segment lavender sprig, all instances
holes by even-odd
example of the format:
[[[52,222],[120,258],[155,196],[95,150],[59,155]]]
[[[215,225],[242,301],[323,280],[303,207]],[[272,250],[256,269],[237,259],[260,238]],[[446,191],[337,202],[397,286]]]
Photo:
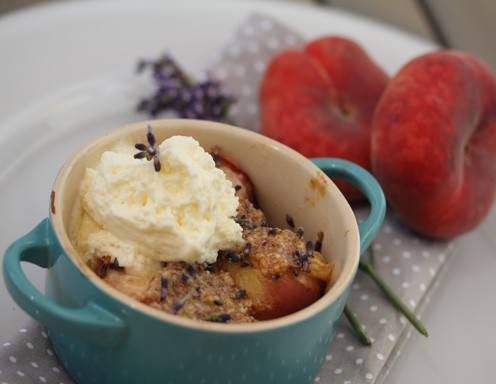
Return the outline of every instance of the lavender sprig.
[[[147,136],[148,145],[141,143],[135,144],[135,148],[140,151],[134,155],[134,159],[141,159],[145,158],[149,161],[153,160],[154,168],[156,172],[160,172],[161,168],[159,147],[157,146],[156,139],[153,133],[150,125],[148,125],[146,138]]]
[[[361,259],[359,263],[359,268],[369,276],[377,285],[383,292],[392,305],[407,318],[414,327],[424,336],[428,337],[428,332],[425,326],[416,315],[413,311],[408,308],[408,307],[394,291],[383,279],[375,269],[372,265]],[[373,252],[372,246],[368,252]]]
[[[226,119],[230,106],[235,102],[234,98],[223,91],[219,82],[209,79],[202,82],[194,82],[169,55],[165,55],[154,61],[141,60],[138,64],[137,71],[140,73],[149,69],[156,86],[156,90],[154,94],[140,101],[138,105],[138,110],[147,113],[151,116],[154,117],[163,112],[170,111],[175,111],[180,117],[185,118],[219,121]]]
[[[359,339],[364,345],[368,346],[372,345],[372,341],[369,337],[360,321],[355,313],[347,306],[345,306],[344,311],[344,313],[354,331]]]

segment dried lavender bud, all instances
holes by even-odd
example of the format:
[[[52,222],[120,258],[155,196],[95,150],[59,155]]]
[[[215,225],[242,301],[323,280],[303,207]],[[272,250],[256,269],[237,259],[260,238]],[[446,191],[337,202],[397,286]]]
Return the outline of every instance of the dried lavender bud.
[[[180,299],[176,301],[176,302],[173,307],[174,312],[175,312],[179,311],[192,296],[192,294],[193,293],[189,292],[187,294]]]
[[[323,239],[324,237],[324,233],[320,231],[320,232],[317,233],[317,240],[315,244],[314,250],[318,252],[321,252]]]
[[[161,277],[161,285],[160,298],[160,302],[163,302],[166,298],[168,294],[168,280],[166,277],[162,276]]]
[[[250,221],[246,216],[247,215],[243,215],[240,217],[235,217],[234,220],[236,223],[243,227],[243,229],[253,229],[254,227]]]
[[[152,132],[151,127],[152,126],[148,126],[147,135],[146,135],[148,143],[149,143],[150,147],[152,147],[153,148],[156,144],[156,139]]]
[[[308,255],[306,254],[301,254],[300,252],[296,251],[293,256],[294,256],[294,259],[297,269],[302,270],[308,270]]]
[[[205,271],[206,270],[210,272],[214,272],[216,269],[216,265],[215,263],[211,263],[211,264],[206,263],[205,267]]]
[[[299,227],[296,232],[296,235],[300,238],[302,238],[304,236],[304,232],[303,228]]]
[[[247,295],[247,291],[243,289],[242,289],[238,291],[235,296],[236,299],[241,299],[246,297]]]
[[[295,224],[293,218],[288,214],[286,214],[286,221],[289,227],[291,228],[295,228]]]
[[[97,264],[96,269],[97,273],[100,278],[104,278],[106,275],[108,271],[110,264],[110,260],[111,260],[110,256],[104,256],[102,257],[97,259]]]
[[[108,269],[108,264],[101,263],[99,266],[98,273],[98,274],[100,278],[104,278],[106,276]]]
[[[180,301],[176,302],[173,306],[173,310],[176,312],[180,310],[184,305],[184,302]]]
[[[310,257],[313,255],[314,250],[314,246],[312,242],[313,241],[307,241],[306,246],[306,255]]]
[[[223,305],[223,302],[221,300],[217,299],[216,299],[212,302],[216,305],[219,306]]]
[[[146,158],[148,161],[153,160],[154,168],[156,172],[160,171],[161,167],[159,155],[159,148],[156,144],[156,139],[153,133],[150,125],[148,124],[146,138],[147,136],[148,145],[141,143],[135,144],[135,148],[141,151],[133,155],[135,159],[141,159]]]
[[[231,320],[231,316],[228,314],[218,314],[220,315],[215,315],[210,317],[208,320],[209,321],[214,322],[225,323],[230,320]]]
[[[159,159],[158,156],[155,156],[153,159],[154,168],[156,172],[160,172],[161,168],[161,164]]]
[[[181,274],[181,280],[183,283],[187,283],[189,279],[189,278],[190,277],[185,274]]]
[[[227,250],[224,254],[227,260],[232,263],[241,261],[240,260],[240,256],[233,250]]]
[[[188,272],[190,276],[194,277],[197,273],[197,271],[195,267],[193,265],[189,264],[188,265],[186,268],[187,273]]]
[[[293,253],[293,260],[296,266],[296,268],[301,269],[302,265],[302,257],[301,253],[297,250]]]
[[[109,268],[116,271],[120,271],[124,270],[124,267],[121,267],[117,258],[114,258],[113,262],[109,264],[108,265]]]
[[[249,222],[249,221],[245,221],[241,223],[239,223],[245,231],[246,230],[251,230],[255,228],[256,226]]]

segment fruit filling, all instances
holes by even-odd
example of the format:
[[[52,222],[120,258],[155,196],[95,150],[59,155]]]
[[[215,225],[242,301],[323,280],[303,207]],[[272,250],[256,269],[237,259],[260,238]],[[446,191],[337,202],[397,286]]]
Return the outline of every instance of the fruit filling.
[[[292,216],[287,216],[288,229],[271,227],[263,212],[257,205],[254,186],[246,174],[216,148],[210,154],[204,151],[194,139],[176,136],[158,145],[149,129],[149,146],[135,145],[146,154],[131,156],[131,166],[125,158],[112,161],[107,175],[99,182],[96,173],[102,162],[93,170],[89,170],[90,180],[83,180],[81,190],[81,219],[73,234],[73,241],[88,265],[105,282],[131,298],[164,312],[192,319],[225,323],[247,323],[285,316],[308,306],[322,296],[330,283],[333,267],[321,254],[323,234],[319,233],[315,241],[305,239],[304,229],[296,226]],[[125,199],[109,209],[108,217],[92,212],[91,195],[95,190],[104,195],[111,189],[113,199]],[[170,207],[151,202],[157,196],[166,200],[182,198],[173,221],[170,217]],[[130,168],[151,167],[141,184],[132,183],[121,178],[136,177]],[[165,239],[162,247],[154,246],[155,255],[143,247],[142,242],[147,242],[149,232],[152,239]],[[181,229],[164,227],[155,222],[163,216],[178,226],[187,227],[187,236],[183,236]],[[129,220],[134,220],[136,229],[142,231],[140,237],[130,232]],[[197,189],[188,197],[180,187]],[[183,151],[173,148],[170,140],[184,146]],[[215,252],[214,258],[202,252],[202,247]],[[190,181],[192,177],[202,179],[206,186]],[[140,185],[147,182],[156,186],[151,190]],[[165,192],[168,188],[177,189],[176,194]],[[133,212],[137,205],[146,212]],[[134,185],[134,191],[126,191],[130,184]],[[209,186],[218,191],[204,191]],[[157,228],[170,233],[158,233]],[[176,152],[167,156],[164,151]],[[192,212],[189,217],[182,212]],[[165,188],[161,193],[157,188]]]

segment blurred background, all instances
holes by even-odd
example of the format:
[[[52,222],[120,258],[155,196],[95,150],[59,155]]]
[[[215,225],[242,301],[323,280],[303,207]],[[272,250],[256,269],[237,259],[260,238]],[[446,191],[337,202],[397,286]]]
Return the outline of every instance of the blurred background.
[[[496,71],[496,51],[491,37],[496,36],[496,25],[494,21],[496,14],[496,0],[491,0],[273,0],[289,2],[310,3],[323,7],[335,7],[367,17],[385,22],[446,47],[454,48],[470,52],[484,59],[492,68]],[[0,15],[9,12],[32,5],[58,1],[71,1],[69,0],[0,0]],[[250,1],[248,0],[232,0],[236,1]]]

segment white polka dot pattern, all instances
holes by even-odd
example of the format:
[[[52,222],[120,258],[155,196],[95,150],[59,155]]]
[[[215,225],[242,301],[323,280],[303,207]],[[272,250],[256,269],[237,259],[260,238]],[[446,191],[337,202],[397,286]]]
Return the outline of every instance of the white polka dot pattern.
[[[229,117],[239,126],[257,131],[259,130],[258,93],[260,82],[270,60],[276,53],[284,49],[301,47],[304,42],[302,38],[282,25],[278,22],[259,15],[253,15],[239,28],[234,37],[223,51],[219,58],[208,72],[211,77],[222,81],[223,87],[237,98],[236,105],[231,108]]]
[[[408,339],[410,324],[388,302],[380,291],[368,277],[359,272],[350,292],[349,305],[362,321],[374,344],[370,347],[365,347],[358,342],[346,320],[341,321],[338,326],[336,336],[327,354],[333,358],[326,359],[318,375],[322,382],[336,382],[336,369],[339,373],[340,382],[367,383],[382,382],[397,357],[404,340]],[[441,270],[454,248],[450,243],[435,242],[415,237],[396,220],[393,215],[388,215],[384,224],[373,245],[375,253],[374,263],[376,268],[387,282],[393,287],[407,304],[418,313],[427,304]],[[362,218],[367,214],[363,211],[356,211],[357,216]],[[361,257],[369,258],[367,253]]]
[[[10,342],[5,342],[0,345],[0,384],[7,383],[26,384],[37,383],[70,384],[73,382],[60,365],[56,358],[49,341],[47,334],[39,324],[32,322],[25,328],[21,328],[17,336]]]

